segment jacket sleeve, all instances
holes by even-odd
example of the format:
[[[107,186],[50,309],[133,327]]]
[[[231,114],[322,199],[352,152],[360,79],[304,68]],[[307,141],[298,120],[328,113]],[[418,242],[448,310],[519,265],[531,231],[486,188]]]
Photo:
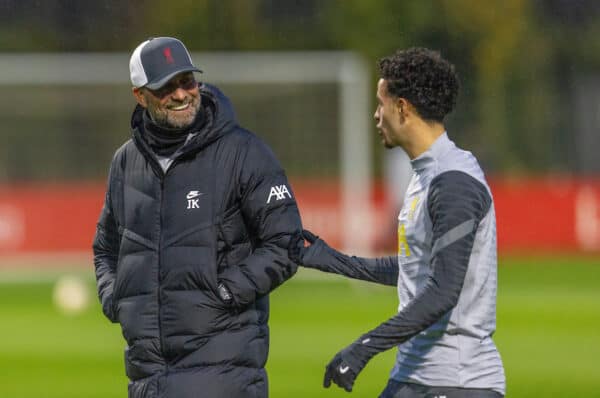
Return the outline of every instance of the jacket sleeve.
[[[97,224],[95,237],[93,243],[94,261],[98,295],[101,303],[103,312],[108,319],[112,322],[117,322],[115,310],[112,296],[116,273],[116,267],[118,259],[119,243],[119,234],[117,224],[112,210],[111,199],[111,188],[113,176],[112,166],[104,204]]]
[[[397,256],[393,256],[377,258],[365,258],[346,255],[332,248],[321,239],[317,239],[305,250],[300,263],[305,267],[317,269],[324,272],[333,273],[356,279],[392,286],[397,285],[398,275],[398,260]]]
[[[225,285],[231,294],[234,306],[241,307],[253,302],[259,297],[267,294],[295,274],[297,267],[288,257],[287,248],[291,237],[303,230],[294,195],[284,172],[269,148],[257,139],[250,139],[245,158],[241,164],[239,191],[242,212],[253,247],[252,254],[236,265],[229,266],[219,274],[219,282]]]
[[[480,223],[489,211],[492,204],[491,196],[483,184],[472,177],[459,171],[451,171],[438,175],[431,183],[428,198],[428,209],[432,223],[433,232],[431,263],[432,272],[426,284],[406,306],[396,315],[361,337],[354,343],[361,348],[355,351],[362,354],[347,360],[355,365],[359,365],[371,356],[400,344],[429,327],[457,305],[468,268],[476,233]]]

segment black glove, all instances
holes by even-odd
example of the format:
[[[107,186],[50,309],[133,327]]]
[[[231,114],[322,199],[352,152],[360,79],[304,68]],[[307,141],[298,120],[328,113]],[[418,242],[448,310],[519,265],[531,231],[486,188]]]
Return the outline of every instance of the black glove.
[[[324,377],[323,385],[325,388],[329,388],[332,380],[336,384],[348,392],[351,392],[355,380],[357,376],[357,372],[352,369],[348,363],[344,362],[340,353],[339,352],[327,366]]]
[[[327,365],[323,384],[325,388],[329,387],[332,381],[347,392],[351,392],[355,381],[358,375],[370,360],[376,353],[363,344],[370,340],[367,334],[335,355],[331,362]]]
[[[288,248],[288,256],[294,263],[298,264],[302,264],[304,263],[303,259],[308,249],[308,246],[305,246],[305,240],[311,245],[320,238],[311,232],[307,230],[303,230],[302,232],[297,232],[290,240]]]

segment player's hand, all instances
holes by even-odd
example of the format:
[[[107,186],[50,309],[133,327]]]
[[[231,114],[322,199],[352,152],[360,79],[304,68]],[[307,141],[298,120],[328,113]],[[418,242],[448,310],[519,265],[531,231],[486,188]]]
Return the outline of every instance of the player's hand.
[[[338,353],[327,366],[323,384],[325,388],[329,387],[332,381],[347,392],[351,392],[355,381],[358,375],[375,353],[369,349],[361,342],[365,340],[365,335],[356,342],[347,347]]]
[[[303,230],[302,232],[297,232],[291,239],[288,248],[288,256],[294,263],[299,264],[304,264],[304,258],[309,247],[320,238],[311,232],[307,230]],[[305,246],[305,241],[309,243],[309,246]]]
[[[324,377],[323,385],[325,388],[329,388],[332,381],[347,392],[351,392],[356,378],[358,374],[342,358],[341,353],[338,353],[327,366]]]

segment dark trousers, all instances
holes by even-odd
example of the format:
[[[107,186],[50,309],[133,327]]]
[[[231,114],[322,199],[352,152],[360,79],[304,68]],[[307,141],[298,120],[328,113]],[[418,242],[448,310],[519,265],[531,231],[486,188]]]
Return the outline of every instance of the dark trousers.
[[[386,387],[378,398],[503,398],[501,394],[495,391],[484,389],[470,389],[451,387],[433,387],[410,383],[401,383],[390,379]]]

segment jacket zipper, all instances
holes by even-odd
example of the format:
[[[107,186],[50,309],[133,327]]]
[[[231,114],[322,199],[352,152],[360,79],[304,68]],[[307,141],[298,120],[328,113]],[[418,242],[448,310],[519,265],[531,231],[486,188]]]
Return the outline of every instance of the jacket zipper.
[[[163,235],[162,231],[163,227],[163,219],[164,193],[164,181],[169,171],[172,169],[176,162],[176,160],[174,160],[165,172],[159,165],[159,168],[162,172],[160,176],[160,195],[159,200],[160,204],[159,217],[159,232],[158,255],[158,295],[157,293],[158,301],[158,325],[160,348],[165,364],[165,374],[169,374],[169,362],[167,358],[166,347],[162,325],[162,314],[163,310],[162,305],[162,273],[161,273],[163,245]]]
[[[157,272],[158,284],[157,298],[158,302],[158,328],[160,347],[160,351],[165,361],[165,372],[168,372],[168,362],[166,359],[166,345],[164,339],[162,324],[162,314],[163,310],[162,305],[162,271],[161,273],[162,263],[163,235],[162,231],[163,225],[163,209],[164,187],[164,174],[160,178],[159,217],[159,234],[158,251],[157,255],[158,259],[158,268]]]

